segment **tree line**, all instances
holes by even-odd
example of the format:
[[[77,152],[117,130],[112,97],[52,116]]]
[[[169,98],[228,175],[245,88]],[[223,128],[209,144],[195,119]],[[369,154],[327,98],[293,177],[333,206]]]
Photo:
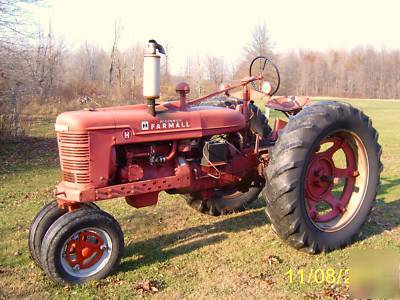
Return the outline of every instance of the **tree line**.
[[[115,22],[113,43],[108,49],[86,42],[76,49],[68,49],[64,41],[55,37],[50,24],[46,30],[31,30],[32,26],[27,26],[29,15],[20,4],[26,2],[32,3],[34,0],[6,0],[0,2],[0,92],[0,134],[16,134],[23,129],[23,120],[28,115],[54,115],[65,109],[76,109],[88,104],[101,106],[141,102],[144,44],[138,43],[122,50],[119,43],[123,30],[123,23]],[[183,57],[184,65],[181,74],[170,74],[168,56],[162,61],[162,76],[161,89],[164,100],[175,97],[175,84],[183,79],[191,85],[191,98],[218,88],[223,83],[248,75],[248,67],[252,58],[259,55],[264,55],[272,58],[280,69],[282,82],[279,95],[295,95],[400,99],[400,51],[396,49],[377,49],[367,46],[350,49],[321,51],[309,50],[295,50],[285,53],[274,52],[274,44],[265,22],[255,27],[247,44],[243,46],[243,57],[236,63],[228,62],[222,57],[210,55],[202,57]],[[168,55],[169,47],[165,44]]]

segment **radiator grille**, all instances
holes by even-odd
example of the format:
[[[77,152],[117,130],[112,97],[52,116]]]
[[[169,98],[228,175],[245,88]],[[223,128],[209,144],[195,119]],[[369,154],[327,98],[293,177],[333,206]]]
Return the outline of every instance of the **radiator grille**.
[[[63,181],[85,184],[83,183],[90,183],[89,162],[90,161],[89,154],[89,134],[62,133],[58,133],[58,142]]]

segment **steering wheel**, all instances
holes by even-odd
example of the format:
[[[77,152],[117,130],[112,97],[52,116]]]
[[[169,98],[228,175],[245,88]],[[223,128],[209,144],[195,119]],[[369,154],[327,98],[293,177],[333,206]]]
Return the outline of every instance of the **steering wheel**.
[[[270,82],[271,86],[271,91],[268,95],[274,95],[278,91],[280,84],[280,74],[278,69],[276,65],[268,58],[264,56],[256,56],[252,61],[250,65],[249,74],[251,77],[261,75]],[[263,82],[260,80],[252,82],[253,88],[257,91],[262,93],[262,86]]]

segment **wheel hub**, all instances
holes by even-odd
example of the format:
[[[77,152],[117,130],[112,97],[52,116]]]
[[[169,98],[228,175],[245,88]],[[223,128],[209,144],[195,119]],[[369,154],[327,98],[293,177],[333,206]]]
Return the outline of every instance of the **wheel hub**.
[[[65,252],[65,256],[66,260],[70,266],[78,271],[79,270],[85,269],[89,268],[98,262],[102,257],[104,252],[104,248],[102,246],[104,242],[102,238],[96,233],[91,231],[82,231],[76,236],[68,242],[66,248]],[[79,266],[79,268],[76,267]]]
[[[344,138],[337,135],[332,137],[326,138],[321,141],[312,157],[306,173],[305,188],[305,192],[307,207],[307,212],[310,218],[315,222],[320,222],[325,223],[333,220],[341,216],[346,212],[346,208],[349,202],[355,187],[355,179],[359,174],[356,165],[356,160],[355,155],[349,144]],[[346,168],[344,169],[337,167],[333,158],[334,154],[340,149],[344,152],[346,163]],[[334,191],[336,185],[340,180],[344,180],[345,184],[340,196],[336,198]],[[329,207],[329,211],[320,212],[317,206],[323,203]],[[321,146],[327,143],[333,143],[328,149],[320,152]]]
[[[307,179],[306,188],[307,194],[311,200],[316,201],[320,201],[332,188],[332,179],[334,164],[332,160],[326,157],[315,156],[312,161],[309,167],[307,174]]]
[[[83,248],[82,252],[82,256],[85,258],[90,257],[92,255],[93,251],[91,248],[87,247]]]

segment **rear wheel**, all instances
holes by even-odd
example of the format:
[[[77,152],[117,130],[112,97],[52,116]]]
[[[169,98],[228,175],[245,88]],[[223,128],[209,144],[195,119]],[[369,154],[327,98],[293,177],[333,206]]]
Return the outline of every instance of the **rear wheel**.
[[[293,247],[313,253],[332,250],[348,245],[359,233],[361,227],[367,219],[370,211],[374,204],[379,185],[380,174],[382,167],[380,160],[381,148],[377,141],[378,135],[367,116],[355,108],[345,103],[324,102],[305,108],[292,119],[283,131],[272,151],[270,161],[266,171],[267,184],[263,192],[267,202],[266,212],[276,233]]]
[[[67,212],[66,210],[59,208],[56,199],[43,207],[35,217],[29,229],[28,245],[30,252],[32,258],[39,267],[41,267],[40,256],[40,252],[42,241],[47,231],[52,224],[59,218]],[[93,203],[85,203],[81,208],[90,209],[99,209],[97,205]]]
[[[52,279],[62,284],[76,284],[85,282],[92,279],[100,279],[105,277],[112,272],[119,262],[122,256],[124,245],[123,235],[120,227],[116,220],[106,212],[99,210],[76,210],[65,214],[52,224],[47,232],[42,243],[41,252],[43,268]]]

